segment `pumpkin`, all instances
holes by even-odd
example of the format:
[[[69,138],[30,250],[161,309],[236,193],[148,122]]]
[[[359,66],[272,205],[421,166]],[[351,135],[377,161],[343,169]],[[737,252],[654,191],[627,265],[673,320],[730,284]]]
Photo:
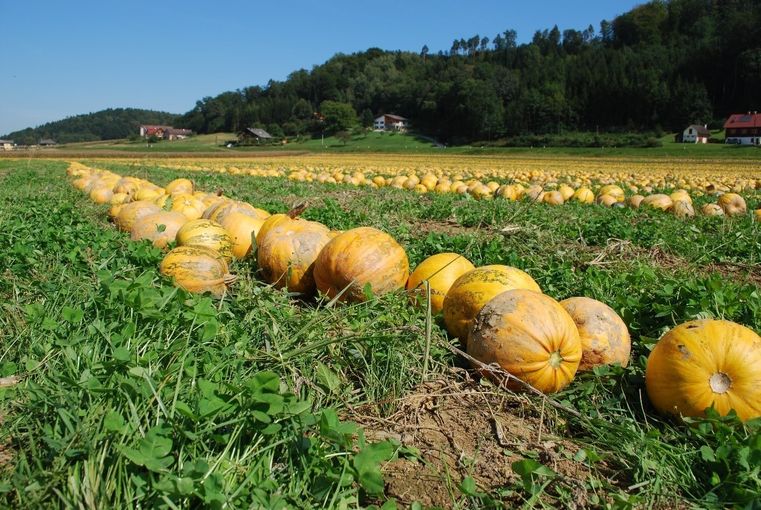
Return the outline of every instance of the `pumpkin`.
[[[585,204],[593,203],[595,198],[593,192],[589,188],[583,187],[576,190],[572,198],[572,200],[582,203],[587,203]]]
[[[500,294],[486,303],[477,316],[467,342],[467,353],[484,364],[495,363],[509,373],[521,379],[544,393],[556,392],[567,386],[574,378],[582,357],[582,345],[576,325],[571,317],[557,301],[539,292],[525,289],[514,289]],[[508,380],[507,386],[514,389],[522,388],[517,382]]]
[[[639,194],[635,194],[629,198],[629,203],[630,207],[634,209],[638,209],[640,206],[645,197],[644,196]]]
[[[542,292],[539,286],[528,274],[521,270],[513,267],[502,265],[487,265],[467,272],[455,280],[444,298],[443,305],[444,321],[448,332],[466,343],[468,336],[468,332],[477,314],[489,300],[506,291],[519,288]]]
[[[130,197],[128,194],[124,193],[113,193],[111,199],[109,200],[109,204],[114,205],[126,203],[130,201]]]
[[[270,216],[269,213],[261,209],[256,208],[249,204],[244,202],[228,200],[228,201],[219,204],[211,213],[208,218],[219,223],[223,222],[226,216],[236,212],[246,214],[258,218],[264,219]]]
[[[149,239],[157,248],[165,248],[168,243],[175,240],[178,231],[188,220],[185,216],[177,212],[161,211],[142,217],[136,221],[131,231],[131,239],[136,240]]]
[[[148,200],[149,201],[154,200],[158,198],[162,195],[164,195],[163,189],[152,187],[140,187],[133,195],[135,200],[138,201]]]
[[[91,190],[89,194],[89,198],[94,202],[98,204],[105,204],[110,202],[113,197],[113,193],[110,187],[104,186],[96,187]]]
[[[115,221],[118,228],[126,232],[130,232],[137,220],[143,217],[160,211],[161,209],[156,205],[150,201],[136,201],[122,205],[119,209]]]
[[[228,267],[224,258],[218,253],[211,249],[197,246],[179,246],[167,253],[160,265],[160,271],[162,275],[171,277],[176,285],[190,292],[197,293],[209,292],[218,297],[223,295],[227,289],[228,285],[234,281],[234,277],[228,273]]]
[[[190,220],[199,219],[202,215],[206,208],[206,207],[203,201],[190,194],[173,194],[170,210],[181,213]]]
[[[682,188],[671,193],[670,197],[673,202],[684,201],[688,202],[692,205],[692,200],[688,192]]]
[[[426,259],[418,265],[409,277],[406,287],[410,294],[413,302],[425,302],[427,294],[424,282],[428,281],[430,287],[431,313],[435,315],[442,311],[444,299],[455,280],[464,274],[476,268],[467,258],[455,253],[439,253]]]
[[[658,412],[692,417],[703,416],[705,408],[712,407],[720,414],[725,415],[733,408],[742,421],[761,416],[761,337],[747,327],[724,320],[705,319],[688,322],[677,326],[665,334],[654,347],[648,359],[645,377],[648,396]]]
[[[704,204],[702,208],[701,207],[701,212],[706,216],[724,216],[724,210],[717,204],[708,203],[710,204]]]
[[[122,193],[132,195],[137,192],[140,186],[138,181],[136,179],[129,177],[125,177],[118,180],[116,184],[113,189],[114,193]]]
[[[695,213],[693,206],[691,202],[680,200],[673,202],[672,211],[674,215],[680,218],[694,217]]]
[[[182,194],[193,194],[193,183],[189,179],[183,178],[179,178],[172,181],[166,185],[165,189],[166,193],[171,195]]]
[[[564,201],[566,201],[570,199],[574,196],[575,192],[575,190],[570,186],[566,184],[561,184],[558,189],[558,190],[561,194],[563,197]]]
[[[238,259],[243,259],[251,253],[252,249],[252,238],[255,238],[265,220],[236,212],[227,215],[223,221],[222,225],[230,235],[233,243],[232,250],[233,256]]]
[[[527,188],[522,196],[527,198],[531,201],[539,202],[543,200],[544,192],[542,186],[536,185],[532,185]]]
[[[753,214],[754,220],[758,222],[761,222],[761,208],[757,209],[756,209]]]
[[[625,198],[625,194],[623,190],[620,186],[611,184],[602,187],[598,193],[598,198],[601,196],[606,195],[610,196],[614,198],[619,202],[623,202]]]
[[[327,227],[317,222],[302,220],[290,220],[271,228],[258,244],[257,251],[257,262],[264,280],[278,288],[286,287],[289,291],[309,295],[315,292],[316,287],[313,275],[315,260],[324,246],[331,240],[330,231]]]
[[[512,184],[507,185],[503,185],[499,187],[496,193],[497,196],[510,200],[517,200],[521,198],[523,190]]]
[[[561,205],[564,203],[564,199],[563,194],[559,191],[551,191],[545,193],[543,197],[543,202],[552,205]]]
[[[718,204],[724,211],[727,216],[735,216],[745,214],[747,211],[747,207],[744,199],[739,195],[735,193],[725,193],[719,197]]]
[[[597,203],[603,205],[607,207],[611,207],[615,204],[619,203],[619,201],[616,197],[606,194],[597,196]]]
[[[644,198],[641,202],[641,206],[645,206],[661,210],[666,211],[672,208],[673,204],[672,199],[668,195],[662,194],[652,194]]]
[[[330,240],[319,254],[315,263],[314,274],[317,289],[331,298],[341,293],[341,301],[360,302],[366,300],[365,289],[368,285],[376,296],[404,288],[409,275],[409,266],[406,252],[390,235],[371,227],[361,227],[346,231]]]
[[[203,246],[216,251],[228,261],[232,259],[232,250],[233,242],[229,234],[223,226],[212,220],[198,219],[187,221],[177,232],[176,239],[178,246]]]
[[[596,366],[617,363],[624,367],[628,366],[631,350],[631,342],[628,330],[624,322],[614,310],[602,302],[586,297],[571,297],[559,303],[572,318],[577,327],[580,337],[582,348],[582,354],[579,371],[590,370]]]

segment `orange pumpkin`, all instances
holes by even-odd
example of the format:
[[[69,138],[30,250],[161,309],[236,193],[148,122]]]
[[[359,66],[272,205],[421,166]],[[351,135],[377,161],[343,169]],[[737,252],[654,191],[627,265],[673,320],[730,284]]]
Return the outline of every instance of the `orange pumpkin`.
[[[234,213],[240,213],[249,215],[257,218],[264,219],[270,216],[268,212],[254,207],[248,203],[236,201],[227,201],[226,203],[222,203],[209,215],[209,219],[217,222],[222,223],[227,215]]]
[[[710,203],[702,205],[701,212],[706,216],[724,216],[724,210],[717,204]]]
[[[371,227],[361,227],[349,230],[333,238],[324,246],[315,263],[314,276],[317,288],[321,292],[332,298],[341,293],[341,301],[360,302],[366,300],[365,287],[368,286],[376,296],[404,288],[409,275],[409,265],[406,252],[390,235]]]
[[[474,265],[467,259],[461,255],[454,253],[440,253],[427,258],[418,265],[410,276],[406,286],[411,295],[412,300],[418,303],[425,302],[427,293],[424,282],[428,281],[430,287],[431,311],[434,315],[442,311],[445,297],[455,280],[464,274],[475,269]]]
[[[179,212],[161,211],[143,217],[136,221],[131,231],[131,240],[140,240],[147,239],[151,241],[153,245],[159,248],[165,248],[169,242],[174,241],[178,230],[189,220]]]
[[[727,216],[733,216],[742,215],[747,212],[747,207],[744,199],[739,195],[735,193],[725,193],[719,197],[718,204],[724,211]]]
[[[556,392],[567,386],[574,378],[582,356],[582,346],[577,328],[572,318],[558,302],[542,293],[524,289],[515,289],[502,293],[488,302],[478,314],[468,338],[467,349],[468,354],[485,364],[495,363],[509,373],[521,379],[544,393]],[[516,381],[507,381],[507,386],[516,389],[522,388]]]
[[[258,244],[257,251],[257,261],[264,280],[278,288],[286,287],[289,291],[309,295],[315,292],[316,287],[313,275],[315,261],[321,250],[331,239],[330,230],[321,223],[303,220],[290,220],[271,228]]]
[[[115,222],[118,228],[126,232],[131,232],[134,225],[137,220],[143,217],[160,211],[161,209],[156,205],[150,201],[145,200],[127,203],[119,207],[118,213],[115,218]]]
[[[448,332],[466,343],[468,336],[468,332],[476,316],[489,300],[506,291],[519,288],[542,292],[539,286],[528,274],[521,270],[513,267],[502,265],[487,265],[467,272],[455,280],[446,295],[443,302],[444,321]]]
[[[165,189],[166,193],[171,195],[182,194],[193,194],[193,183],[189,179],[183,178],[179,178],[172,181],[166,185]]]
[[[559,191],[551,191],[544,194],[543,198],[543,202],[552,205],[562,205],[565,200],[563,194]]]
[[[233,242],[228,232],[219,224],[212,220],[198,219],[187,221],[177,232],[176,239],[178,246],[202,246],[216,251],[228,261],[232,259],[232,250]]]
[[[648,396],[657,410],[663,413],[686,416],[703,416],[705,408],[712,407],[721,415],[727,415],[732,408],[743,421],[761,416],[761,349],[761,337],[748,328],[730,321],[706,319],[688,322],[677,326],[664,335],[652,350],[648,359],[646,371],[646,385]]]
[[[234,279],[228,272],[228,267],[224,258],[218,253],[208,248],[196,246],[179,246],[167,253],[160,265],[160,271],[162,275],[173,278],[174,284],[190,292],[197,293],[210,292],[216,296],[222,296]]]
[[[579,371],[590,370],[596,366],[617,363],[624,367],[628,365],[631,351],[631,342],[628,330],[624,322],[612,308],[602,302],[586,297],[571,297],[559,303],[573,319],[578,329],[583,351]]]
[[[257,234],[265,220],[240,213],[232,213],[226,216],[222,225],[230,235],[233,243],[232,250],[233,256],[237,259],[245,259],[252,251],[252,239],[256,238]]]

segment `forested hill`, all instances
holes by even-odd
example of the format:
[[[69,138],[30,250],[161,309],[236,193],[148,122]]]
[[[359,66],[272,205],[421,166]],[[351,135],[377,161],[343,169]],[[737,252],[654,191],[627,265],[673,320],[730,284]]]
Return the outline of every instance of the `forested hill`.
[[[450,50],[433,53],[426,46],[419,52],[391,52],[375,49],[351,55],[340,54],[311,70],[294,71],[284,82],[270,81],[266,87],[255,86],[198,100],[195,108],[183,116],[182,125],[200,132],[235,131],[242,127],[258,125],[290,135],[321,130],[314,114],[325,100],[347,103],[353,107],[360,122],[368,126],[375,113],[393,113],[409,117],[417,130],[451,141],[485,140],[507,135],[554,133],[566,130],[637,130],[680,129],[691,123],[719,124],[728,114],[761,108],[761,0],[659,0],[646,3],[616,18],[582,31],[555,27],[535,33],[531,43],[516,45],[516,32],[509,30],[491,37],[478,35],[454,41]]]
[[[18,144],[36,144],[42,139],[52,139],[59,143],[119,139],[138,134],[139,124],[152,124],[171,125],[177,121],[179,115],[163,112],[130,108],[104,109],[98,112],[73,116],[65,119],[44,124],[35,128],[29,128],[4,135],[0,138],[13,140]]]

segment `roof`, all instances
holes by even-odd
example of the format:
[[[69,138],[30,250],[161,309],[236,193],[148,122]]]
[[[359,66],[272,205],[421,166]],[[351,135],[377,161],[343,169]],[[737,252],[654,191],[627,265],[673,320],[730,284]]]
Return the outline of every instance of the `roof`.
[[[152,129],[172,129],[172,126],[164,125],[140,125],[141,128]]]
[[[260,128],[255,128],[247,127],[249,128],[245,128],[244,133],[248,133],[253,135],[259,138],[272,138],[272,137],[269,133],[264,130]]]
[[[731,128],[756,128],[761,127],[761,114],[749,112],[745,114],[732,114],[727,120],[724,125],[724,129]]]
[[[12,144],[15,142],[12,140],[8,140],[0,139],[0,144]]]
[[[183,128],[171,128],[171,127],[166,129],[166,134],[175,135],[187,135],[192,134],[192,130]]]
[[[41,145],[52,145],[57,144],[57,142],[51,139],[43,139],[39,141],[40,146]]]
[[[381,115],[377,118],[386,117],[390,118],[393,120],[401,121],[405,121],[409,119],[406,118],[398,115],[390,114],[385,114]]]
[[[708,130],[706,126],[702,125],[691,124],[687,129],[691,128],[694,129],[699,136],[710,136],[710,130]]]

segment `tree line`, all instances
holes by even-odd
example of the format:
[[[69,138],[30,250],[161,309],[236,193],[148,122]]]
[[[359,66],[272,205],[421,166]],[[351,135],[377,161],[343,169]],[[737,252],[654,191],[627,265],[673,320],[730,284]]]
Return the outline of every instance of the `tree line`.
[[[477,35],[453,41],[450,50],[433,53],[425,45],[420,52],[386,51],[375,48],[349,55],[339,54],[310,70],[296,70],[285,79],[201,99],[179,122],[199,133],[234,131],[250,126],[263,127],[276,136],[295,136],[337,131],[345,126],[326,120],[325,108],[334,115],[337,105],[354,125],[369,126],[377,113],[395,113],[411,119],[415,129],[453,143],[522,135],[562,133],[568,131],[643,131],[678,130],[691,123],[718,125],[729,113],[761,108],[761,3],[757,0],[653,0],[609,21],[581,30],[553,28],[536,32],[530,43],[517,45],[517,33],[509,29],[491,38]]]

